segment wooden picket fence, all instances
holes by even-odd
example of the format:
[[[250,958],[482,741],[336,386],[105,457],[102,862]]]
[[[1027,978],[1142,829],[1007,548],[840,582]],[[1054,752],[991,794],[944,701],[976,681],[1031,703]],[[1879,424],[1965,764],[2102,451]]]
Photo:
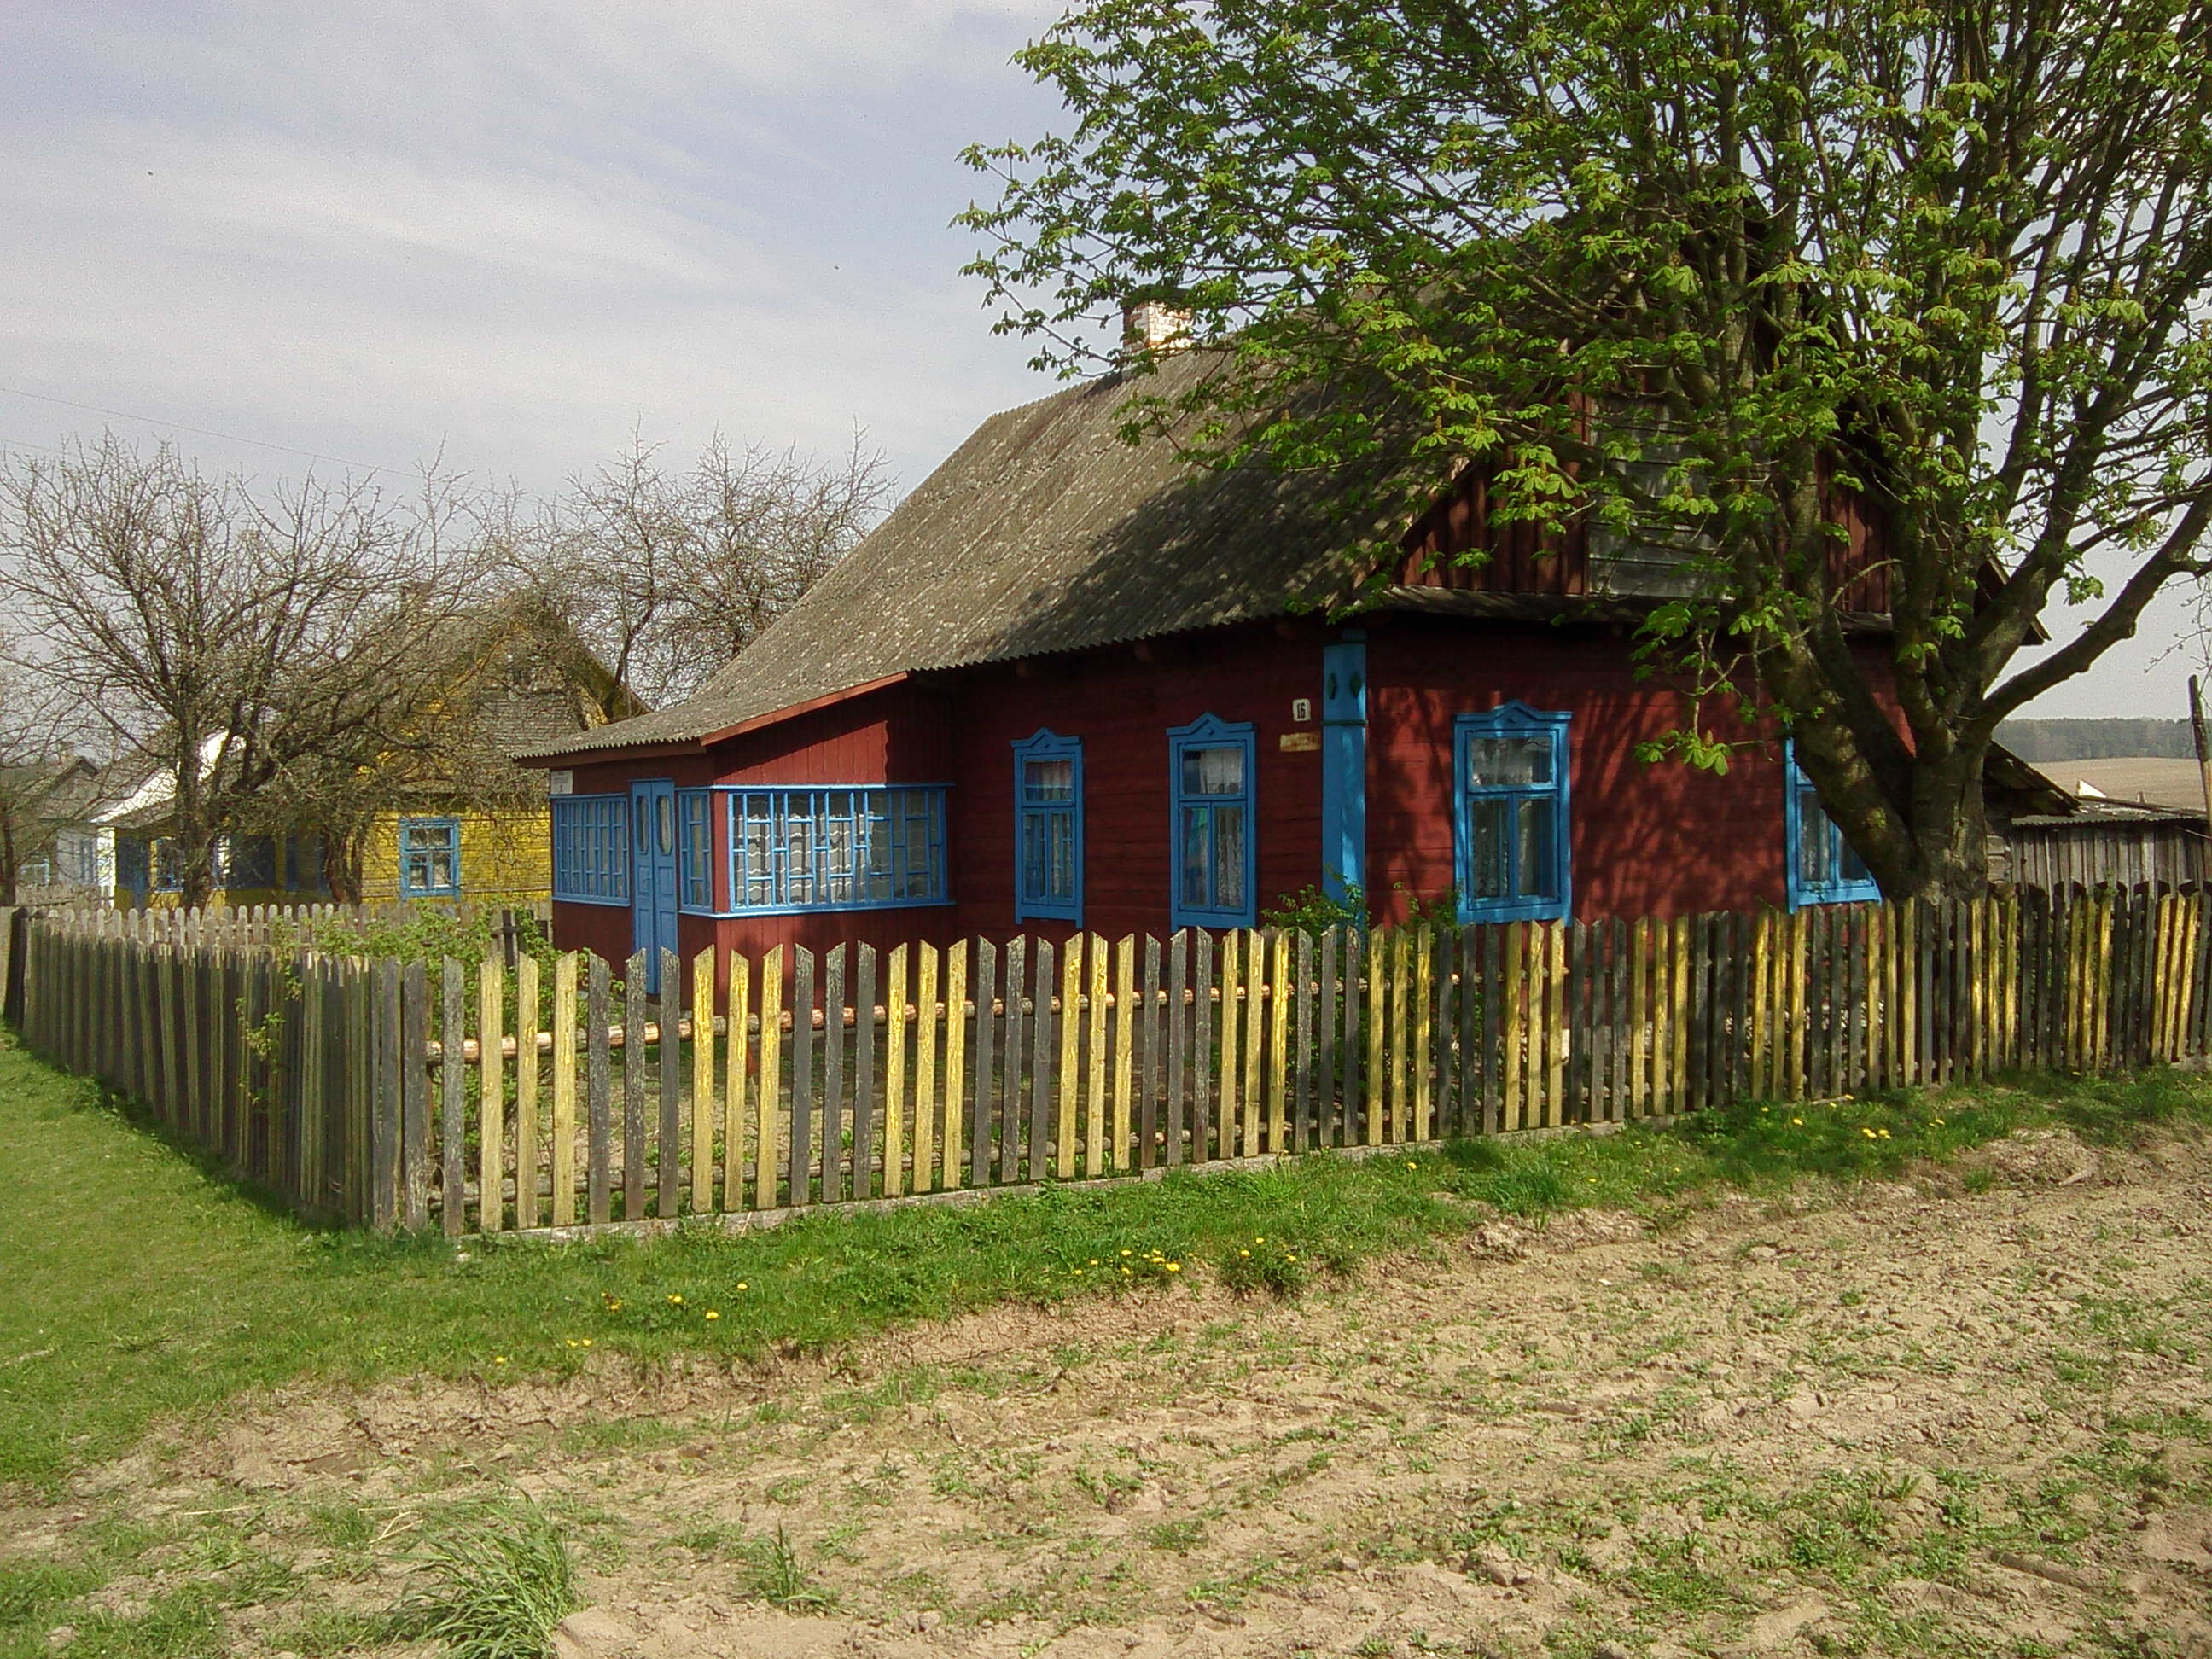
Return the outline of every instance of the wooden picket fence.
[[[2107,1071],[2199,1060],[2212,1049],[2206,891],[2136,889],[1650,920],[1420,929],[994,940],[662,960],[663,1002],[647,1000],[643,959],[613,967],[583,953],[435,964],[354,956],[283,934],[91,911],[32,920],[24,939],[24,1033],[40,1052],[146,1103],[162,1123],[309,1216],[389,1229],[439,1225],[453,1234],[728,1213],[1101,1176],[1263,1155],[1649,1119],[1746,1099],[1797,1100],[2018,1070]]]

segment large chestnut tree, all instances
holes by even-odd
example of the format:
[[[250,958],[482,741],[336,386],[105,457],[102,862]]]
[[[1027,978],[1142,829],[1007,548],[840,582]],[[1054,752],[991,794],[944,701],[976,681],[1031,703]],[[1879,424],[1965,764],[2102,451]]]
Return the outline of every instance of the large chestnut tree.
[[[1072,12],[1019,60],[1065,98],[1069,123],[1058,136],[969,152],[1000,193],[966,213],[1001,329],[1032,337],[1042,364],[1083,373],[1122,354],[1098,325],[1133,298],[1183,308],[1215,369],[1169,401],[1133,383],[1132,414],[1210,461],[1339,470],[1350,493],[1385,478],[1424,489],[1470,463],[1494,471],[1493,507],[1563,532],[1576,523],[1672,568],[1644,628],[1646,652],[1692,689],[1674,745],[1691,763],[1727,764],[1717,702],[1780,719],[1832,816],[1892,896],[1973,893],[1985,884],[1980,774],[1997,722],[2125,639],[2160,588],[2211,571],[2212,7],[2170,0],[1770,0],[1729,5],[1646,0],[1101,0]],[[1824,474],[1875,501],[1894,527],[1891,629],[1856,625],[1830,572],[1838,526]],[[2063,643],[2021,656],[2055,605]]]

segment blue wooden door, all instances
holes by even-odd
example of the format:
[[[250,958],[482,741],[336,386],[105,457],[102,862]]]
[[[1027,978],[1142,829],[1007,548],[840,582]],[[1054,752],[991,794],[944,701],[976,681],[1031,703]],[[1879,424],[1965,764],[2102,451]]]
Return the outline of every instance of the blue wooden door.
[[[1343,640],[1323,647],[1322,819],[1322,888],[1327,896],[1343,902],[1350,889],[1364,888],[1365,848],[1366,656],[1363,632],[1349,629]]]
[[[677,829],[674,785],[668,780],[644,780],[631,785],[631,887],[634,949],[646,953],[645,986],[649,994],[660,994],[660,950],[678,950]]]

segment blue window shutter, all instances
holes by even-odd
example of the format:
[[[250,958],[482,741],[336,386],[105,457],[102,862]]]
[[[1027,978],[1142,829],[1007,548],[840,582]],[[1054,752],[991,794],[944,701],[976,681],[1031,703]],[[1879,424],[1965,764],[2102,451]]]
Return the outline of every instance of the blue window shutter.
[[[1454,725],[1455,877],[1460,919],[1466,923],[1529,920],[1564,920],[1572,913],[1570,713],[1537,710],[1516,700],[1485,713],[1459,715]]]
[[[1171,926],[1218,928],[1252,927],[1256,917],[1255,728],[1251,723],[1230,724],[1208,713],[1189,725],[1170,729]]]
[[[1013,874],[1015,921],[1057,920],[1081,925],[1084,863],[1084,790],[1081,741],[1042,729],[1013,745],[1015,817]]]

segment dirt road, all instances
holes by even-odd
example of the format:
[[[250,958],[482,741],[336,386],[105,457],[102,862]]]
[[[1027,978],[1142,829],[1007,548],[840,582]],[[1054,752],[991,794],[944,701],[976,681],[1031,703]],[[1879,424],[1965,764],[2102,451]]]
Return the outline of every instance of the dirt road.
[[[2051,1136],[1991,1148],[1975,1172],[1902,1186],[1706,1210],[1657,1229],[1626,1215],[1571,1216],[1539,1232],[1499,1223],[1446,1255],[1397,1263],[1287,1305],[1200,1287],[1146,1291],[1064,1313],[1015,1309],[738,1376],[592,1374],[565,1386],[386,1390],[338,1401],[283,1400],[227,1429],[182,1435],[88,1479],[70,1507],[17,1516],[16,1547],[65,1547],[74,1529],[118,1516],[190,1544],[173,1518],[226,1509],[241,1551],[287,1564],[286,1590],[228,1614],[237,1652],[307,1651],[343,1635],[345,1609],[387,1607],[400,1579],[392,1553],[421,1517],[473,1494],[520,1486],[559,1516],[578,1544],[592,1610],[573,1626],[569,1651],[599,1656],[1081,1656],[1887,1654],[2212,1655],[2212,1146],[2177,1142],[2116,1154]],[[155,1549],[149,1571],[102,1595],[148,1597],[188,1565]]]

